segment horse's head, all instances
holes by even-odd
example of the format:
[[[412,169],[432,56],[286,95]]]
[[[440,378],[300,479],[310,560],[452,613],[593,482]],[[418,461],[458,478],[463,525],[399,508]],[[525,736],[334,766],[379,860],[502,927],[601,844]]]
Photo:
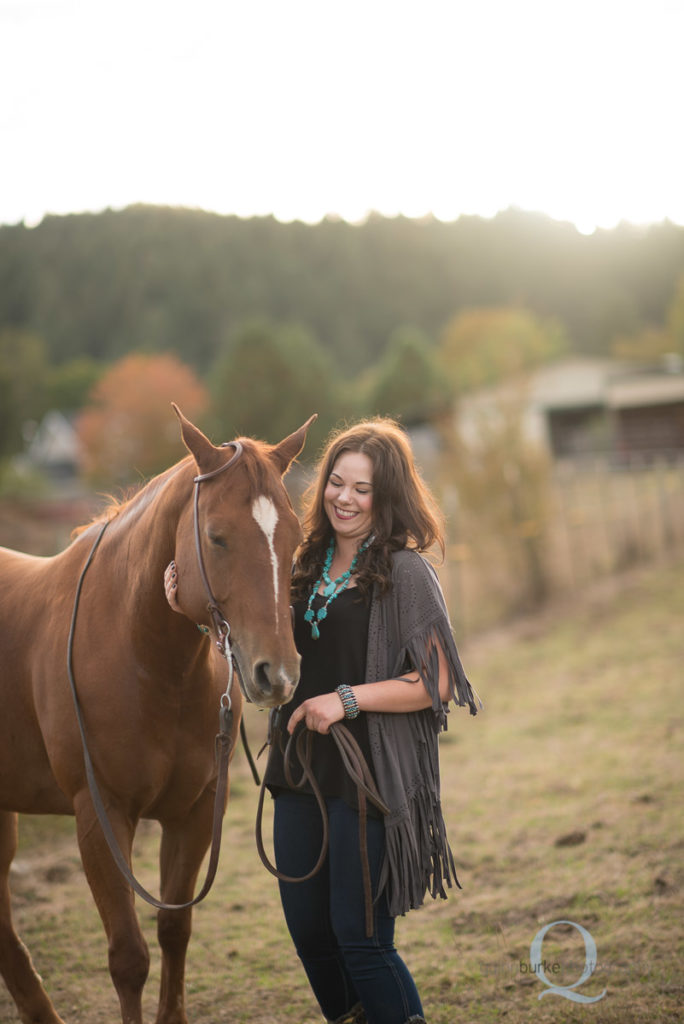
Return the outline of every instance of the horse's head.
[[[260,706],[275,706],[289,701],[299,680],[299,658],[293,639],[290,603],[291,565],[301,531],[281,477],[302,449],[313,417],[294,433],[275,446],[245,438],[226,446],[216,447],[173,406],[180,420],[182,437],[195,462],[195,508],[188,507],[178,522],[175,557],[179,572],[179,603],[183,612],[194,621],[211,624],[209,606],[215,602],[214,615],[224,619],[230,625],[230,641],[243,687],[247,698]]]

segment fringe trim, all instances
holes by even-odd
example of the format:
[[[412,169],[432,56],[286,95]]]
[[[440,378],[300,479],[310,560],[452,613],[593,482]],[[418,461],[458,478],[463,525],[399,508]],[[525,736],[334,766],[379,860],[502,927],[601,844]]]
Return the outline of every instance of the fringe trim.
[[[482,702],[476,696],[465,674],[447,621],[437,621],[430,629],[411,638],[401,653],[401,664],[407,662],[420,671],[423,676],[432,700],[432,707],[438,718],[440,728],[446,728],[446,713],[439,692],[439,662],[437,646],[441,647],[446,659],[449,675],[449,689],[451,698],[458,706],[468,706],[471,715],[477,715],[478,707],[482,708]]]
[[[407,814],[402,814],[398,820],[386,822],[386,870],[383,875],[390,916],[399,916],[422,905],[428,892],[432,898],[447,899],[446,888],[461,887],[457,877],[452,853],[447,838],[440,804],[431,800],[427,789],[421,789],[411,799]]]

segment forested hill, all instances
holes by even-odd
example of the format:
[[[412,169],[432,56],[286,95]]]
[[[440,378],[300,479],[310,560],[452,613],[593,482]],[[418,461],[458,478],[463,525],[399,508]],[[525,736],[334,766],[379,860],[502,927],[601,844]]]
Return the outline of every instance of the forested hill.
[[[662,324],[684,265],[684,229],[666,222],[643,230],[626,226],[584,237],[574,227],[537,215],[508,210],[489,220],[465,216],[454,222],[373,217],[358,227],[332,218],[315,225],[279,222],[272,218],[239,219],[192,210],[137,206],[118,212],[45,218],[37,227],[9,226],[0,227],[0,325],[31,330],[43,337],[54,365],[84,355],[110,362],[134,350],[171,350],[205,373],[235,327],[254,316],[307,327],[342,369],[353,375],[376,360],[396,326],[414,325],[435,339],[449,318],[464,308],[519,304],[542,316],[557,316],[566,327],[574,351],[606,354],[614,337]]]

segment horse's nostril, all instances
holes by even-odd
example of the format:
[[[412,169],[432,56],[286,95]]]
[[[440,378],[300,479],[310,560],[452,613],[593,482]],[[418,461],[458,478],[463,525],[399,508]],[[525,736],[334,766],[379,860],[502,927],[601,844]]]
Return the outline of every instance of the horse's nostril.
[[[276,700],[280,703],[289,701],[299,680],[299,672],[295,670],[294,675],[283,666],[278,667],[267,661],[263,660],[254,663],[252,677],[253,684],[257,702],[261,699]]]
[[[271,689],[270,666],[270,662],[263,661],[256,664],[254,674],[255,681],[260,691],[267,692]]]

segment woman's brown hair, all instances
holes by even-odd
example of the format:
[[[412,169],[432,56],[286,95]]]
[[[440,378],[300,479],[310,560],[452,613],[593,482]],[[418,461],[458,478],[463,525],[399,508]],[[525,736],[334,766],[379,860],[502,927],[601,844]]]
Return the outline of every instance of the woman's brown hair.
[[[444,556],[443,519],[431,493],[416,468],[410,442],[405,432],[397,422],[388,418],[371,418],[338,430],[329,439],[317,467],[316,476],[306,493],[302,519],[305,538],[297,553],[293,578],[293,597],[305,597],[320,574],[333,530],[325,511],[323,498],[326,485],[336,462],[345,452],[358,452],[368,456],[373,466],[372,542],[360,556],[357,565],[357,584],[365,595],[375,582],[385,591],[391,583],[391,552],[408,547],[424,552],[436,544]]]

